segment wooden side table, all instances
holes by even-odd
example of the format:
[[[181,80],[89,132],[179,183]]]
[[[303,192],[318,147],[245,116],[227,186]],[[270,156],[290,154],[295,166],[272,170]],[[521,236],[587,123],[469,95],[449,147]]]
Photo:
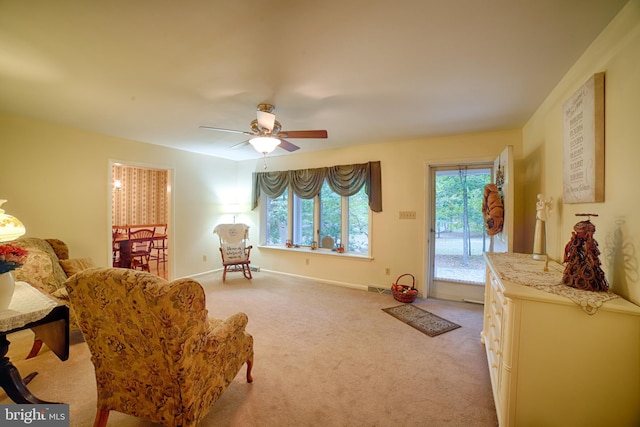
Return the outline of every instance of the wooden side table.
[[[8,334],[26,329],[32,329],[43,342],[63,361],[67,360],[69,355],[69,308],[56,302],[36,289],[24,282],[16,282],[16,289],[11,303],[8,309],[0,311],[0,385],[14,402],[20,404],[54,404],[59,402],[52,402],[44,401],[34,396],[28,389],[18,370],[11,362],[7,354],[10,343],[7,338]]]

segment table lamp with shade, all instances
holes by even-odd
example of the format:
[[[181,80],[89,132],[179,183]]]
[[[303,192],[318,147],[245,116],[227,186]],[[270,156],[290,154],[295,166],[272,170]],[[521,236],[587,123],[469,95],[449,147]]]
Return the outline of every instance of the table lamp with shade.
[[[18,219],[11,215],[5,213],[1,206],[8,200],[0,200],[0,242],[12,241],[25,234],[26,230],[23,224]]]
[[[8,308],[14,291],[15,285],[14,279],[11,271],[22,264],[22,260],[26,255],[26,250],[6,245],[0,249],[0,255],[3,269],[9,271],[0,271],[0,310],[4,310]],[[0,243],[12,241],[25,234],[26,230],[21,221],[11,215],[5,213],[1,206],[7,200],[0,200]]]

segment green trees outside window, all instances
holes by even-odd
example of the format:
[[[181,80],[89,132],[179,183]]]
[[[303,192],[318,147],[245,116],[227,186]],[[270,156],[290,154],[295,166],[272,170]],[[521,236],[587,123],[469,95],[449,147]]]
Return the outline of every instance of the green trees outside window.
[[[434,233],[435,237],[434,256],[434,280],[448,280],[480,283],[484,282],[484,265],[482,253],[489,249],[489,239],[485,232],[482,211],[482,201],[484,193],[484,186],[491,181],[491,168],[484,166],[442,167],[434,173],[435,183],[435,216]]]
[[[270,198],[266,197],[266,209],[267,213],[266,224],[266,245],[284,245],[288,239],[288,190],[284,190],[286,191],[280,196],[276,198]]]
[[[303,199],[287,190],[279,197],[273,199],[265,196],[266,204],[266,245],[284,246],[288,240],[294,245],[309,246],[314,242],[319,246],[322,238],[328,236],[334,239],[334,249],[342,245],[346,252],[362,254],[368,254],[369,246],[369,201],[364,187],[355,195],[348,197],[343,197],[332,191],[329,185],[325,181],[319,195],[312,199]],[[289,237],[289,221],[292,222],[292,235]]]

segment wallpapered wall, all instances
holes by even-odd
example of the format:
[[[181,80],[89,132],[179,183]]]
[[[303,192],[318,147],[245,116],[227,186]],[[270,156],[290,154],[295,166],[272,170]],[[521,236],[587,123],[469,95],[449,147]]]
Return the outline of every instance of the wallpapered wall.
[[[113,182],[112,189],[112,225],[120,225],[166,224],[168,220],[168,171],[113,164],[112,169]],[[115,185],[118,181],[120,186]]]

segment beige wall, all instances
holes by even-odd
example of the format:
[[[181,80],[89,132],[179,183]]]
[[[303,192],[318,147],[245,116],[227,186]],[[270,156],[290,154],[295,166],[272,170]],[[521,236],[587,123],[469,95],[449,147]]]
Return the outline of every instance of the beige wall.
[[[426,271],[427,226],[429,219],[427,213],[427,193],[429,186],[427,179],[428,164],[435,164],[483,161],[493,161],[507,145],[513,145],[516,159],[521,159],[521,130],[502,131],[423,139],[413,141],[393,142],[305,154],[295,154],[267,158],[268,170],[300,169],[380,160],[382,169],[383,203],[383,213],[372,213],[371,260],[356,259],[337,254],[331,255],[322,254],[318,251],[303,251],[256,248],[252,253],[252,262],[266,269],[319,278],[332,282],[370,286],[389,286],[400,274],[411,273],[416,277],[417,286],[424,294]],[[242,187],[251,185],[251,172],[263,172],[263,161],[241,162]],[[243,220],[251,225],[252,244],[256,245],[259,241],[257,227],[259,220],[259,208],[243,216]],[[417,211],[417,220],[399,220],[399,211]],[[516,250],[521,239],[516,229]],[[385,274],[386,267],[390,269],[390,275]]]
[[[243,211],[236,220],[251,224],[251,243],[258,247],[258,211],[249,211],[252,171],[263,171],[263,159],[234,162],[107,136],[20,117],[0,114],[0,136],[3,158],[9,159],[0,170],[0,197],[10,200],[4,208],[25,223],[28,236],[61,238],[69,244],[73,257],[90,256],[101,265],[108,265],[110,258],[110,162],[117,161],[136,165],[166,168],[172,170],[174,215],[170,223],[173,278],[206,272],[220,267],[217,241],[211,232],[216,224],[234,220],[227,205],[239,204]],[[508,145],[515,145],[516,158],[520,157],[520,130],[505,131],[372,145],[355,148],[267,158],[269,170],[283,170],[381,160],[383,183],[383,212],[372,214],[372,260],[307,253],[303,254],[256,248],[251,260],[262,268],[343,283],[368,286],[389,286],[398,275],[409,272],[416,276],[418,287],[424,291],[425,282],[426,232],[426,170],[430,163],[493,160]],[[398,220],[400,210],[417,211],[417,220]],[[392,274],[384,275],[387,267]]]
[[[169,222],[171,262],[170,270],[175,278],[194,274],[220,267],[217,246],[212,234],[213,226],[219,222],[220,207],[223,202],[219,188],[230,180],[235,180],[237,166],[234,162],[107,136],[20,117],[0,114],[0,143],[3,162],[0,171],[0,197],[8,200],[4,207],[7,212],[19,218],[27,227],[27,236],[60,238],[69,244],[72,257],[90,256],[98,265],[107,266],[111,259],[110,201],[111,197],[110,160],[145,166],[165,168],[172,171],[174,216]],[[207,261],[203,262],[203,255],[208,255]]]
[[[573,226],[579,219],[575,213],[597,213],[599,217],[591,219],[597,229],[595,236],[602,253],[601,260],[612,290],[640,304],[640,291],[638,258],[640,251],[640,192],[637,186],[640,181],[640,0],[631,0],[576,63],[536,112],[523,129],[523,147],[525,178],[524,200],[525,204],[524,227],[528,252],[532,246],[536,194],[541,193],[554,198],[554,210],[548,223],[548,251],[552,258],[562,261],[564,246],[570,238]],[[601,203],[562,204],[563,172],[562,104],[594,74],[605,70],[605,201]]]
[[[508,145],[514,145],[516,177],[515,251],[531,252],[536,195],[540,192],[555,198],[554,211],[548,225],[550,255],[559,260],[579,212],[594,212],[600,215],[595,221],[605,270],[614,290],[640,304],[638,258],[640,227],[640,198],[634,184],[640,180],[640,121],[636,118],[640,107],[640,0],[631,0],[557,86],[523,129],[397,142],[305,154],[294,154],[266,159],[270,170],[283,170],[380,160],[382,164],[384,212],[372,215],[372,260],[255,248],[252,261],[263,268],[348,284],[387,286],[399,275],[408,272],[415,274],[420,290],[425,291],[427,233],[427,168],[430,163],[492,160]],[[262,171],[263,160],[234,162],[92,133],[20,117],[0,114],[0,137],[3,165],[0,169],[0,197],[10,201],[4,206],[8,212],[23,220],[30,236],[57,237],[69,242],[73,256],[90,256],[105,266],[110,258],[109,165],[114,161],[166,168],[172,170],[174,215],[170,222],[170,231],[173,235],[173,277],[197,274],[220,267],[216,241],[210,232],[217,223],[233,220],[227,209],[228,204],[240,204],[244,209],[237,219],[251,224],[252,244],[258,245],[258,212],[248,210],[252,171]],[[562,103],[593,74],[606,70],[606,130],[605,203],[562,205]],[[400,210],[417,211],[417,220],[398,220]]]
[[[560,261],[578,212],[598,212],[596,238],[599,242],[605,270],[614,290],[640,304],[640,290],[637,252],[640,248],[640,198],[634,184],[640,180],[640,121],[636,118],[640,107],[640,0],[631,0],[563,79],[522,129],[396,142],[305,154],[294,154],[266,159],[270,170],[282,170],[381,160],[383,180],[383,212],[372,215],[372,260],[255,248],[252,261],[263,268],[343,283],[370,286],[388,286],[398,275],[409,272],[415,275],[419,289],[425,291],[427,232],[427,167],[432,163],[492,160],[508,145],[514,145],[516,177],[515,251],[531,252],[536,195],[541,192],[555,199],[554,210],[548,225],[550,255]],[[252,171],[262,171],[263,160],[234,162],[92,133],[21,117],[0,114],[0,141],[3,162],[0,171],[0,198],[8,199],[5,209],[25,222],[29,236],[58,237],[68,242],[73,256],[90,256],[103,266],[110,261],[109,166],[114,161],[171,169],[174,215],[170,220],[174,277],[198,274],[220,267],[217,242],[211,232],[215,224],[233,220],[227,205],[238,204],[244,208],[237,220],[251,224],[252,243],[258,247],[258,212],[248,210]],[[606,110],[605,203],[562,205],[562,105],[592,74],[606,70]],[[417,220],[398,220],[400,210],[417,211]]]

